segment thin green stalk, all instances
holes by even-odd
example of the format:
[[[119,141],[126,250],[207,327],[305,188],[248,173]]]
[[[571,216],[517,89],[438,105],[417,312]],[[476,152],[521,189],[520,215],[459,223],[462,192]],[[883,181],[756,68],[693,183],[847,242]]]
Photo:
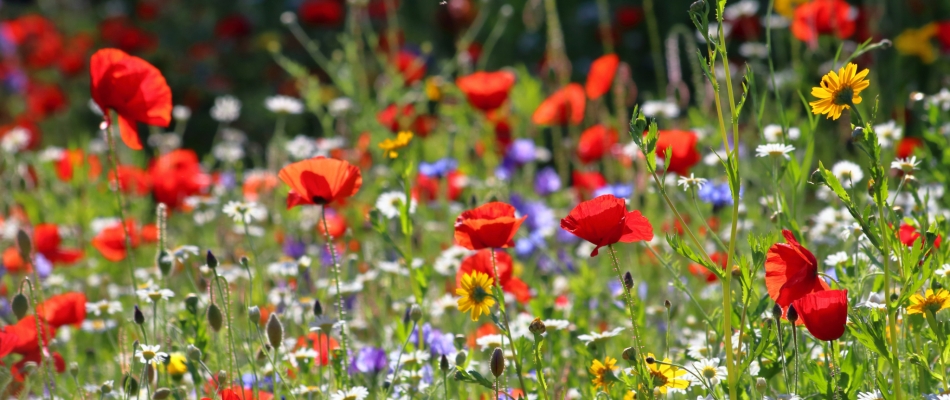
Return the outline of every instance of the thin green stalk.
[[[484,50],[478,61],[477,70],[484,70],[490,57],[492,51],[499,38],[501,37],[507,25],[510,15],[507,15],[503,13],[499,13],[499,18],[492,29],[487,40],[483,48]],[[510,5],[506,4],[501,7],[511,7]]]
[[[663,65],[662,51],[660,33],[654,8],[654,4],[653,0],[644,0],[643,7],[647,22],[648,34],[650,42],[651,56],[653,60],[654,68],[656,74],[658,89],[658,96],[664,96],[666,92],[666,87],[667,83],[666,72]]]
[[[390,386],[386,388],[384,398],[388,398],[391,390],[395,385],[398,378],[399,371],[401,366],[401,359],[409,343],[411,336],[411,332],[413,332],[417,329],[418,325],[418,321],[413,321],[413,324],[410,330],[410,335],[407,335],[406,339],[403,344],[397,357],[396,362],[393,373],[393,378],[392,382]],[[421,332],[418,332],[418,336],[421,336]]]
[[[535,335],[536,340],[534,352],[536,365],[536,371],[541,389],[542,396],[544,400],[548,400],[548,387],[544,376],[543,369],[543,361],[541,352],[541,348],[543,341],[543,337],[539,335]]]
[[[512,353],[514,360],[515,368],[521,388],[524,393],[528,393],[526,384],[523,377],[520,359],[514,345],[512,337],[510,333],[510,327],[505,304],[504,306],[505,299],[503,297],[498,300],[504,326],[504,334],[508,339],[509,347]],[[496,261],[494,248],[490,248],[490,252],[494,275],[494,283],[499,292],[503,293],[501,288],[499,275]]]
[[[125,250],[127,251],[126,261],[128,270],[130,275],[134,290],[139,288],[134,272],[135,270],[132,259],[132,246],[131,239],[126,220],[125,210],[126,206],[124,202],[120,186],[121,179],[119,179],[118,164],[115,140],[114,136],[119,134],[117,124],[113,124],[110,120],[110,125],[114,133],[106,135],[109,148],[109,153],[116,185],[112,190],[116,200],[117,208],[120,218],[120,223],[122,227],[124,235]]]
[[[628,288],[624,283],[623,277],[620,268],[619,260],[614,249],[612,244],[607,246],[613,263],[614,269],[620,284],[623,289],[624,298],[632,326],[634,344],[636,347],[635,357],[637,358],[636,367],[639,376],[647,376],[646,371],[648,368],[645,364],[645,360],[642,355],[643,350],[635,314],[634,312],[632,295],[629,291],[633,288]],[[653,387],[652,379],[641,379],[646,382],[649,393],[652,393]]]
[[[343,354],[341,358],[341,363],[342,371],[346,370],[346,363],[348,359],[348,336],[346,330],[345,314],[343,296],[340,283],[341,281],[340,275],[341,275],[340,267],[330,233],[326,217],[326,205],[322,206],[322,219],[326,241],[330,252],[333,265],[334,284],[336,289],[338,314],[339,320],[342,325],[340,329],[341,341],[341,346]],[[341,378],[344,388],[347,386],[347,374],[343,373]]]
[[[900,362],[898,350],[896,320],[895,310],[892,302],[889,297],[891,290],[891,278],[889,238],[891,236],[888,232],[884,211],[884,205],[878,206],[879,216],[879,227],[881,231],[881,239],[883,248],[883,252],[882,256],[884,264],[884,294],[887,313],[887,320],[889,335],[887,342],[889,344],[892,357],[890,361],[891,367],[892,377],[894,385],[895,398],[898,400],[903,400],[900,371]]]

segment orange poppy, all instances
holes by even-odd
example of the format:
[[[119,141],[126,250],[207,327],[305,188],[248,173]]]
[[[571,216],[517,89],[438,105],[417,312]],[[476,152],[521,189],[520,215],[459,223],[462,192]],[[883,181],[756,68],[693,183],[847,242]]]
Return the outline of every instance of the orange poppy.
[[[611,147],[617,143],[618,139],[618,134],[616,130],[602,124],[598,124],[585,130],[580,137],[576,152],[578,157],[582,163],[587,164],[598,160],[608,153]]]
[[[768,251],[765,266],[766,273],[765,280],[769,295],[778,305],[784,309],[794,301],[814,292],[829,290],[830,288],[818,274],[818,263],[814,255],[800,244],[790,230],[783,230],[782,233],[788,243],[775,243]]]
[[[455,221],[455,241],[461,246],[471,250],[478,250],[488,248],[505,248],[514,246],[513,238],[520,226],[528,216],[515,217],[515,208],[511,205],[500,202],[492,202],[464,212]]]
[[[819,35],[828,34],[834,34],[841,39],[845,39],[851,36],[856,31],[856,12],[852,10],[852,6],[844,0],[816,0],[799,6],[795,11],[791,31],[795,37],[804,42],[811,43],[816,43]]]
[[[619,65],[619,57],[615,54],[608,54],[599,58],[592,63],[586,82],[585,89],[587,97],[593,100],[600,98],[610,90],[614,78]]]
[[[163,127],[167,127],[171,120],[171,91],[160,71],[145,60],[129,55],[119,49],[102,49],[93,54],[90,63],[91,89],[93,99],[103,111],[106,123],[111,123],[110,109],[118,114],[120,133],[124,143],[134,150],[142,149],[142,144],[138,136],[135,124],[139,122]]]
[[[508,99],[509,93],[512,87],[515,83],[516,77],[512,72],[508,71],[486,72],[480,71],[457,79],[456,84],[459,88],[466,96],[470,104],[474,107],[485,112],[489,112],[498,108]]]
[[[416,114],[414,104],[407,104],[400,107],[396,104],[391,104],[377,114],[377,121],[392,132],[397,133],[404,130],[410,130],[416,135],[422,137],[426,137],[435,127],[437,120],[435,117],[424,114]]]
[[[151,190],[151,177],[146,170],[130,165],[117,165],[119,180],[115,179],[115,171],[110,170],[108,174],[110,185],[118,185],[124,193],[133,193],[140,196],[148,194]]]
[[[78,292],[71,292],[53,296],[37,306],[37,313],[52,326],[56,328],[66,325],[71,325],[78,324],[84,321],[86,316],[86,309],[85,305],[87,300],[85,294]]]
[[[575,83],[571,83],[548,97],[535,111],[532,117],[532,121],[538,125],[564,125],[569,123],[573,125],[578,125],[583,121],[586,104],[584,89],[580,84]]]
[[[281,169],[278,177],[291,188],[287,201],[288,209],[300,205],[327,205],[338,199],[344,199],[353,195],[359,190],[362,184],[362,178],[359,168],[341,160],[321,157],[317,157],[291,164]]]
[[[135,222],[131,220],[127,220],[125,226],[118,222],[100,231],[92,240],[92,244],[100,253],[106,259],[113,262],[118,262],[125,259],[129,250],[126,246],[126,238],[125,233],[127,228],[131,241],[131,248],[138,247],[140,238],[136,230]]]

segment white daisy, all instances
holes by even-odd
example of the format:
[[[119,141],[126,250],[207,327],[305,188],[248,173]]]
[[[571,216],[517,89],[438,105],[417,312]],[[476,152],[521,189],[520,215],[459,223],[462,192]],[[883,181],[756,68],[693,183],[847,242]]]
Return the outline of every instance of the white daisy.
[[[783,142],[783,139],[786,135],[783,131],[783,129],[780,125],[774,124],[769,124],[762,130],[766,141],[772,143],[779,142]],[[787,140],[797,140],[800,136],[800,129],[795,127],[791,127],[787,129]]]
[[[491,334],[482,336],[476,339],[476,343],[482,351],[491,350],[498,347],[502,347],[502,343],[503,337],[498,334]]]
[[[844,160],[845,161],[840,161],[834,164],[831,171],[838,179],[843,187],[847,189],[851,188],[856,183],[860,182],[863,178],[863,172],[860,166],[853,162]]]
[[[140,345],[140,348],[135,353],[135,357],[137,357],[141,363],[151,363],[156,366],[163,363],[168,358],[168,354],[159,351],[160,345]]]
[[[280,95],[272,96],[265,99],[265,106],[269,111],[280,114],[299,114],[303,112],[304,106],[300,100],[288,96]]]
[[[86,319],[81,323],[80,327],[83,331],[93,333],[100,333],[105,332],[114,328],[118,325],[114,320],[102,319]]]
[[[255,221],[263,221],[267,216],[267,209],[263,206],[255,202],[249,202],[229,201],[222,209],[223,213],[229,216],[236,222],[249,224]]]
[[[317,154],[317,143],[313,139],[303,135],[297,135],[285,144],[285,148],[293,160],[303,160],[311,158]]]
[[[151,286],[144,289],[136,290],[136,295],[143,301],[147,303],[151,303],[156,302],[160,300],[166,300],[174,296],[176,294],[169,289],[163,289],[156,286]]]
[[[240,116],[241,108],[241,102],[233,96],[227,95],[218,97],[215,99],[214,104],[210,111],[212,118],[217,121],[223,123],[229,123],[235,121]]]
[[[641,112],[647,117],[657,117],[657,116],[670,119],[677,117],[680,112],[678,105],[672,101],[645,101],[640,108]]]
[[[873,392],[859,392],[857,396],[857,400],[885,400],[880,390],[876,390]]]
[[[827,256],[825,260],[825,264],[829,266],[836,266],[839,264],[847,262],[849,258],[847,252],[842,251]]]
[[[935,271],[935,275],[941,277],[950,277],[950,264],[943,264],[940,268]]]
[[[916,170],[920,162],[915,156],[912,156],[908,158],[899,158],[891,162],[891,168],[900,170],[906,173],[910,173]]]
[[[881,294],[875,292],[870,294],[869,294],[867,299],[855,305],[855,307],[882,310],[886,309],[886,305]]]
[[[109,315],[119,313],[123,310],[122,304],[117,301],[101,300],[96,302],[87,302],[85,306],[88,314],[90,313],[96,316]]]
[[[710,359],[700,359],[699,361],[693,362],[689,368],[694,374],[687,374],[686,378],[695,384],[700,386],[705,385],[703,381],[707,382],[712,386],[717,385],[719,381],[726,379],[727,375],[727,370],[725,366],[719,366],[720,360],[717,358],[712,358]],[[704,380],[700,382],[699,377]]]
[[[570,322],[566,320],[556,319],[547,319],[542,321],[545,326],[547,331],[558,330],[565,330],[570,326]]]
[[[579,335],[578,339],[585,342],[585,344],[595,343],[599,343],[604,342],[612,338],[617,336],[627,328],[619,327],[612,330],[599,333],[593,332],[589,334]]]
[[[17,126],[1,135],[0,136],[0,149],[9,154],[17,153],[24,149],[29,145],[30,139],[30,133],[27,129]]]
[[[355,103],[352,99],[345,97],[338,97],[338,98],[331,100],[328,105],[328,113],[335,117],[339,117],[347,113],[355,108]]]
[[[229,164],[233,164],[243,159],[245,155],[243,147],[241,144],[224,141],[217,144],[212,148],[212,154],[216,159]]]
[[[770,143],[757,146],[756,151],[756,157],[765,157],[778,158],[783,157],[787,160],[790,159],[789,153],[795,150],[795,146],[777,143]]]
[[[697,178],[692,172],[689,177],[681,176],[678,178],[677,185],[683,187],[684,191],[686,191],[691,188],[700,189],[709,181],[704,178]]]
[[[401,214],[405,203],[406,196],[404,192],[396,191],[382,193],[377,199],[376,204],[376,209],[380,211],[380,213],[390,219],[398,218]],[[409,213],[414,214],[418,202],[414,199],[411,199],[409,206]]]
[[[902,137],[902,128],[898,126],[895,121],[891,120],[891,121],[873,127],[874,131],[878,138],[878,142],[882,148],[889,148],[893,142],[899,141]]]
[[[743,0],[732,4],[724,8],[723,13],[723,19],[734,20],[749,16],[755,16],[759,9],[759,5],[758,1],[752,0]]]

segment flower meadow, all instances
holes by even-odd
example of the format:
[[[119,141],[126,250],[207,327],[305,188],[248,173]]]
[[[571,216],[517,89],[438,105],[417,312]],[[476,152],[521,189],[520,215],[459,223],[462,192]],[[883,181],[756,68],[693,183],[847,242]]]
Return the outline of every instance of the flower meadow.
[[[735,399],[950,399],[950,255],[943,239],[950,231],[950,5],[944,2],[812,0],[585,1],[451,0],[442,1],[350,0],[198,2],[114,1],[0,1],[0,122],[0,391],[4,398],[135,399]]]

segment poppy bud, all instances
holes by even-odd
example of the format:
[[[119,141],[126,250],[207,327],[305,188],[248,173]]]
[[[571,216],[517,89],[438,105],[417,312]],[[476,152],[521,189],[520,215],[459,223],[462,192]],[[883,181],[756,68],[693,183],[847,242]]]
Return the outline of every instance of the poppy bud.
[[[410,321],[411,306],[409,307],[407,307],[404,313],[402,322],[403,322],[404,325],[408,325]]]
[[[542,334],[546,332],[546,327],[544,323],[539,318],[535,318],[529,325],[529,331],[533,334],[537,336]]]
[[[622,354],[622,359],[627,360],[627,361],[632,360],[636,358],[636,352],[634,348],[632,347],[628,347],[623,350]]]
[[[654,364],[656,361],[654,357],[652,356],[647,356],[645,359],[646,363],[649,364]]]
[[[440,359],[440,370],[444,372],[448,370],[449,368],[449,362],[446,355],[444,354],[443,354]]]
[[[455,335],[454,340],[456,347],[463,348],[467,340],[465,336],[460,334],[456,334],[458,335]]]
[[[142,325],[145,323],[145,319],[144,315],[138,305],[135,305],[133,309],[133,319],[134,323],[138,325]]]
[[[24,375],[28,375],[32,373],[37,367],[39,365],[35,362],[31,361],[27,361],[24,365],[22,369]]]
[[[633,289],[634,283],[632,275],[628,270],[624,275],[623,278],[623,284],[624,286],[628,291]]]
[[[171,393],[171,390],[167,388],[159,388],[153,393],[152,398],[154,400],[163,400],[169,397]]]
[[[854,128],[851,134],[851,139],[854,141],[859,141],[864,138],[864,129],[859,126]]]
[[[741,275],[741,270],[739,266],[738,265],[734,265],[731,269],[731,273],[733,277],[740,277]]]
[[[242,256],[239,260],[240,265],[244,268],[247,269],[249,269],[249,260],[246,256]]]
[[[697,0],[690,5],[689,11],[695,13],[701,12],[705,6],[705,2],[702,0]]]
[[[202,353],[200,349],[199,349],[193,345],[189,345],[186,349],[186,354],[187,358],[193,361],[200,361],[202,357]]]
[[[165,249],[161,249],[157,256],[157,264],[163,276],[166,276],[170,274],[173,263],[169,253]]]
[[[779,319],[782,317],[783,312],[781,307],[777,304],[775,304],[772,308],[771,313],[774,318]]]
[[[29,308],[29,303],[27,297],[22,293],[17,293],[12,300],[11,307],[14,314],[18,320],[22,319],[26,314]]]
[[[465,351],[460,351],[456,354],[455,359],[455,365],[458,366],[463,366],[467,360],[467,355]]]
[[[74,378],[78,376],[79,368],[79,364],[76,362],[71,362],[68,367],[68,370],[71,376]]]
[[[217,382],[226,382],[228,381],[228,377],[227,372],[223,370],[219,370],[216,375],[216,378]]]
[[[786,313],[786,317],[793,325],[798,319],[798,314],[794,307],[795,306],[790,305],[789,306]]]
[[[415,304],[410,307],[410,313],[409,311],[410,318],[413,322],[417,322],[421,319],[423,315],[421,307]]]
[[[219,332],[222,326],[223,322],[223,316],[220,309],[217,305],[212,303],[208,307],[206,315],[208,323],[214,332]]]
[[[210,250],[208,250],[206,254],[206,262],[207,266],[213,270],[219,265],[217,258],[216,258]]]
[[[764,393],[767,387],[767,382],[763,377],[759,377],[756,379],[755,386],[756,390],[760,393]]]
[[[101,385],[100,390],[103,394],[104,395],[106,395],[112,392],[113,388],[112,381],[107,381]]]
[[[130,375],[126,375],[123,381],[123,388],[125,388],[126,393],[139,393],[139,383],[135,378]],[[112,388],[110,384],[108,387],[109,391],[111,392]],[[104,389],[107,388],[107,385],[104,384],[102,388]]]
[[[817,185],[826,184],[826,180],[825,180],[824,176],[819,169],[816,169],[816,170],[812,172],[809,179],[810,183]]]
[[[898,297],[899,299],[899,294],[896,289],[895,290],[890,296],[890,301],[897,301]]]
[[[256,324],[259,324],[261,314],[260,310],[258,306],[250,306],[252,307],[248,307],[248,318],[253,322]]]
[[[667,299],[667,300],[664,301],[664,307],[668,310],[670,310],[672,306],[672,305],[671,301]]]
[[[29,258],[32,253],[32,244],[31,240],[29,236],[23,229],[17,231],[17,244],[19,248],[21,255],[25,258]]]
[[[270,345],[276,349],[278,349],[283,340],[283,326],[278,318],[276,313],[271,313],[266,325],[266,331],[268,339]]]
[[[313,306],[312,309],[313,315],[317,317],[322,316],[324,312],[323,309],[321,302],[318,300],[314,300]]]
[[[185,299],[186,309],[195,314],[197,313],[197,307],[199,299],[197,295],[191,292]]]
[[[501,348],[495,348],[491,356],[490,361],[490,365],[491,373],[497,378],[501,376],[504,371],[505,367],[505,362],[503,352]]]

